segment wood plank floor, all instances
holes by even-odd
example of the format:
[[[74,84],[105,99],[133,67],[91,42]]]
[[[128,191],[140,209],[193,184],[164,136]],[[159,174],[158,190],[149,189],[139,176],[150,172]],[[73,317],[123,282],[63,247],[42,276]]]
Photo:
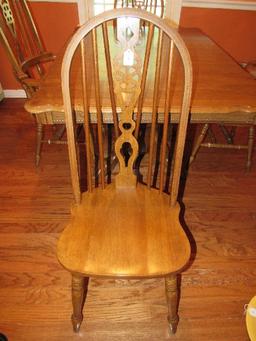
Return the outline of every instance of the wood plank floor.
[[[180,304],[180,321],[176,335],[169,338],[166,320],[166,308],[164,292],[164,284],[162,280],[133,281],[91,280],[84,312],[84,322],[78,336],[73,334],[70,322],[71,307],[69,274],[59,265],[56,256],[56,241],[69,217],[69,207],[72,197],[66,145],[48,145],[44,147],[40,168],[34,168],[34,148],[35,132],[33,118],[22,109],[23,100],[5,100],[0,106],[0,331],[6,335],[10,341],[59,340],[137,340],[214,341],[249,341],[245,325],[244,306],[256,293],[256,155],[254,155],[254,164],[250,173],[245,172],[245,151],[239,151],[202,149],[189,172],[183,199],[185,207],[184,221],[190,232],[193,251],[191,264],[182,276],[182,288]],[[239,128],[237,139],[246,139],[246,129]]]

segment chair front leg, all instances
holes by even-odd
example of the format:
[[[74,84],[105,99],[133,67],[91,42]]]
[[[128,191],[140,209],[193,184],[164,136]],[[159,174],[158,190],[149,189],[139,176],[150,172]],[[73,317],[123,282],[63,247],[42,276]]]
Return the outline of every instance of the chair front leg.
[[[178,314],[178,290],[177,279],[177,275],[170,275],[172,276],[165,277],[165,286],[166,296],[168,308],[168,319],[170,330],[173,334],[176,332],[179,319]]]
[[[73,313],[71,318],[74,332],[79,332],[80,328],[83,318],[82,310],[83,308],[85,296],[85,292],[87,288],[87,285],[88,279],[84,277],[72,274],[72,295]]]

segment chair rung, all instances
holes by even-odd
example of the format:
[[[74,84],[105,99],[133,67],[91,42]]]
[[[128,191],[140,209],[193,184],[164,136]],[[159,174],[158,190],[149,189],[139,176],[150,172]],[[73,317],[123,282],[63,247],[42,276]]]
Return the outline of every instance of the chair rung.
[[[248,145],[239,145],[227,144],[211,143],[201,143],[201,147],[215,148],[219,148],[234,149],[248,149]]]

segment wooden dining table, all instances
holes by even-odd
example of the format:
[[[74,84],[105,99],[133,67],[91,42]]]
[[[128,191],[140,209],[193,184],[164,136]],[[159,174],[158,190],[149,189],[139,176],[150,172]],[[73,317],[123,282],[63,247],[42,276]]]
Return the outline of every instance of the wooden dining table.
[[[198,29],[188,28],[180,28],[179,31],[186,44],[191,56],[193,69],[193,90],[191,106],[191,123],[216,123],[236,125],[242,124],[249,125],[254,125],[256,121],[256,82],[238,63],[205,34]],[[32,98],[27,100],[25,104],[25,109],[32,114],[37,115],[43,124],[57,124],[64,123],[63,105],[61,87],[61,63],[64,50],[52,65],[47,74],[42,81],[40,89],[36,92]],[[83,122],[82,103],[82,92],[74,89],[73,93],[75,98],[74,103],[78,123]],[[147,111],[149,106],[146,101],[152,99],[152,86],[145,89],[145,99],[142,110],[144,122],[150,121],[150,112]],[[103,95],[102,104],[104,115],[104,122],[108,123],[112,121],[111,110],[111,105],[109,97]],[[75,89],[81,82],[80,76],[75,75],[73,83]],[[173,109],[172,116],[172,122],[178,121],[179,118]],[[92,104],[91,114],[97,111]],[[157,111],[161,113],[161,104]]]

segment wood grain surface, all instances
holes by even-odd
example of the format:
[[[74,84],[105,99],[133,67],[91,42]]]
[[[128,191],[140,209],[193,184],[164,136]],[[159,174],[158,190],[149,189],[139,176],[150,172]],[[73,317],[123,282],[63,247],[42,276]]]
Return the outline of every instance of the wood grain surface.
[[[84,314],[84,323],[78,336],[73,334],[70,319],[71,306],[70,291],[70,276],[58,263],[56,256],[56,241],[69,218],[69,209],[72,196],[66,145],[44,146],[42,161],[38,169],[34,165],[34,143],[35,135],[33,118],[22,109],[24,102],[20,100],[6,100],[0,104],[0,281],[0,331],[8,336],[10,341],[59,340],[115,341],[124,340],[170,340],[166,318],[166,306],[163,280],[104,280],[96,279],[90,282]],[[244,171],[244,151],[216,150],[206,150],[199,151],[197,159],[190,168],[183,196],[185,208],[184,220],[189,227],[193,254],[193,260],[182,276],[182,294],[179,310],[181,320],[174,341],[249,341],[245,325],[244,305],[255,295],[256,287],[255,251],[256,229],[255,197],[256,189],[256,168],[254,164],[250,173]],[[246,130],[239,128],[236,137],[239,141],[246,138]]]
[[[253,77],[247,72],[209,38],[198,29],[180,29],[180,33],[189,51],[192,60],[193,76],[193,91],[191,107],[191,121],[195,122],[250,123],[254,122],[256,109],[255,90],[256,86]],[[37,114],[47,111],[63,111],[63,104],[61,92],[60,73],[62,58],[64,51],[60,51],[59,55],[51,67],[45,79],[42,83],[40,90],[26,104],[26,111]],[[75,108],[78,112],[78,120],[83,120],[79,113],[82,108],[82,92],[80,83],[79,54],[74,64],[74,68],[72,72],[71,81]],[[144,121],[151,121],[146,113],[151,113],[153,93],[152,77],[149,76],[149,80],[146,85],[142,112],[145,113]],[[180,96],[181,82],[177,82],[174,88],[174,92],[170,108],[172,115],[172,120],[177,122],[179,109],[178,105]],[[106,121],[108,120],[108,114],[111,110],[107,83],[103,82],[105,91],[102,91],[101,97]],[[164,98],[160,95],[159,97],[158,112],[164,112]],[[95,99],[92,97],[90,105],[90,112],[95,114],[96,110]],[[166,71],[161,76],[161,85],[165,83]],[[63,120],[63,115],[59,113],[57,120]],[[93,94],[94,85],[92,80],[91,89]],[[150,69],[154,70],[154,65],[150,63]],[[86,53],[90,52],[89,43]],[[179,71],[182,72],[181,65]]]

